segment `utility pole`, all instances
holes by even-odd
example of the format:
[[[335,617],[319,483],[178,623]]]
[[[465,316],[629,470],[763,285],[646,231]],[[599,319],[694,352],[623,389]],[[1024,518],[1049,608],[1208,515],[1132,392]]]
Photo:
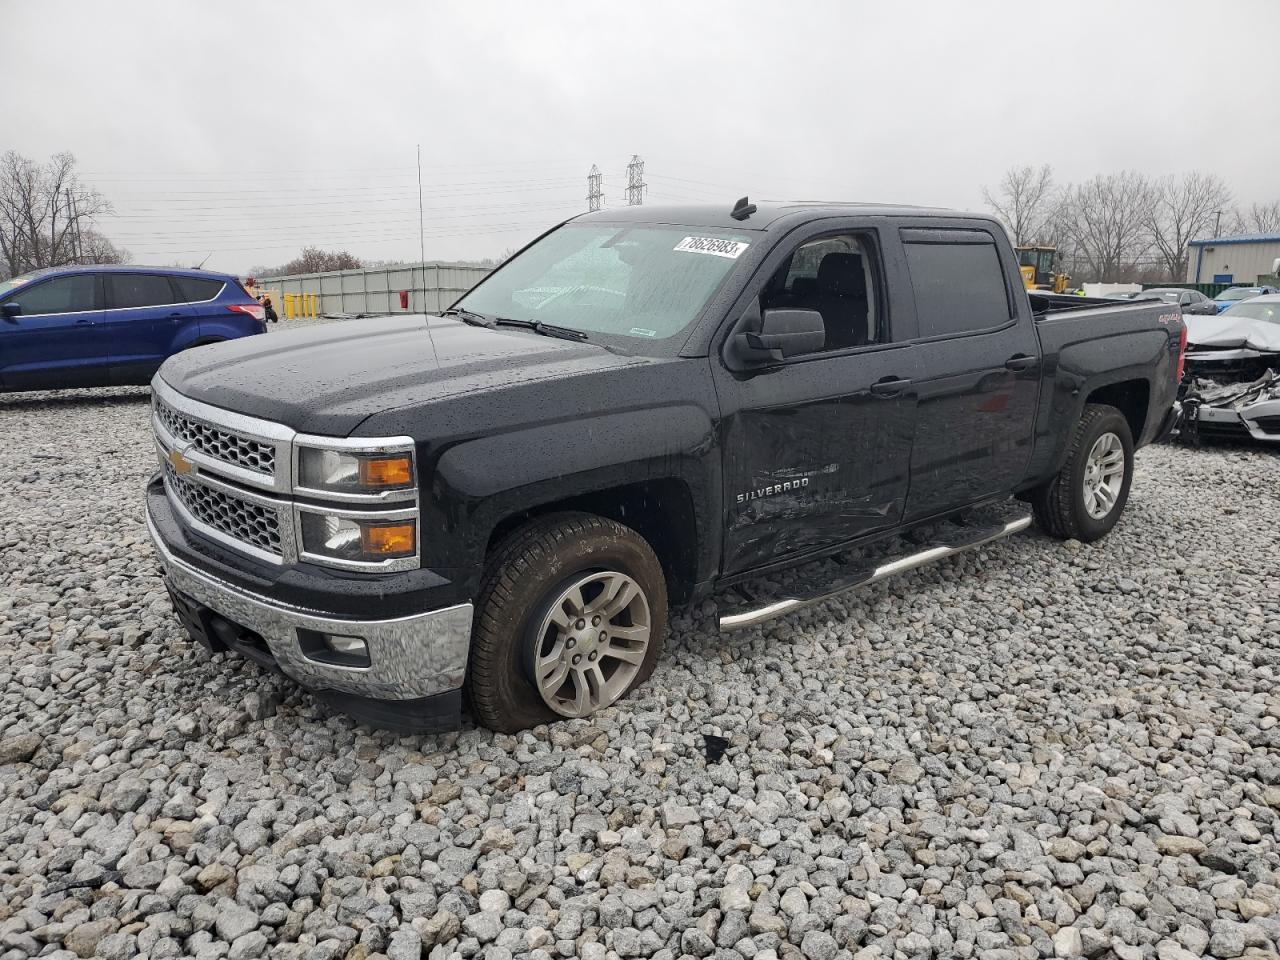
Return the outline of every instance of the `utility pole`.
[[[1216,211],[1214,238],[1220,237],[1220,225],[1223,211],[1220,209]]]
[[[644,168],[644,162],[638,155],[634,155],[627,167],[628,184],[626,190],[627,205],[642,205],[644,189],[648,185],[643,182]]]
[[[70,228],[74,230],[72,237],[72,249],[76,264],[80,263],[83,251],[82,243],[81,228],[74,197],[70,188],[66,187],[64,191],[70,218]]]
[[[595,212],[601,210],[603,201],[602,186],[602,176],[597,165],[593,164],[587,177],[588,191],[588,212]]]
[[[423,292],[421,304],[424,314],[426,310],[426,297],[425,250],[424,227],[423,198],[421,156],[421,145],[417,144],[417,159],[420,231],[420,270],[422,278],[422,288]]]

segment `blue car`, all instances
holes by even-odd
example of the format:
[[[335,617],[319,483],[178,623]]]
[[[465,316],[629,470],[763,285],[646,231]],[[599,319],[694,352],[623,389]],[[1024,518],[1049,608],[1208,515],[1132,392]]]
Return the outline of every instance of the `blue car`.
[[[1222,313],[1238,303],[1262,295],[1272,294],[1276,292],[1274,288],[1267,286],[1257,286],[1253,287],[1232,287],[1222,291],[1214,298],[1214,302],[1217,307],[1217,312]]]
[[[166,358],[191,347],[265,332],[264,309],[233,276],[196,270],[118,266],[85,266],[41,270],[0,283],[0,391],[12,391],[118,385],[146,385]]]

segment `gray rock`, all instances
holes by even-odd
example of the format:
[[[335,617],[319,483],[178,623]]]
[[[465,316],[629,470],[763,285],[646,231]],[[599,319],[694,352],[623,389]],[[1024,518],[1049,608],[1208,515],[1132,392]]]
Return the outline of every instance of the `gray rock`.
[[[0,765],[22,763],[30,761],[43,743],[42,737],[34,733],[27,733],[6,737],[0,740]]]
[[[386,953],[389,960],[420,960],[423,952],[423,940],[419,933],[411,926],[403,926],[392,933]]]
[[[258,914],[245,906],[232,902],[224,901],[218,905],[217,918],[214,925],[218,936],[223,940],[231,943],[257,928],[259,924]]]
[[[268,942],[266,937],[261,931],[255,930],[239,936],[232,944],[227,956],[228,960],[256,960],[264,955]]]

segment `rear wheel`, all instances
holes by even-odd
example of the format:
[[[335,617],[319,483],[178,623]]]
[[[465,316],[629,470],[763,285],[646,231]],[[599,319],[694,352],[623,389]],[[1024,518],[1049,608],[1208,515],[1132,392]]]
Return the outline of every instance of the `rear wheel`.
[[[1065,462],[1055,477],[1034,491],[1031,500],[1037,521],[1046,532],[1060,539],[1075,539],[1088,542],[1104,537],[1117,524],[1127,501],[1133,473],[1133,440],[1127,420],[1119,410],[1111,406],[1095,404],[1087,406],[1073,433]]]
[[[479,721],[495,730],[511,732],[557,719],[587,717],[618,701],[650,676],[662,649],[667,619],[666,587],[661,565],[646,541],[630,528],[601,517],[584,514],[559,514],[536,520],[507,538],[491,556],[478,598],[468,677],[472,708]]]

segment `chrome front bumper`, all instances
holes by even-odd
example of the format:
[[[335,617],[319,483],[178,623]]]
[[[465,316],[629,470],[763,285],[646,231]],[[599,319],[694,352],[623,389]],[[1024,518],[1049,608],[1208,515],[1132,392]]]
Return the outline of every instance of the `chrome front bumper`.
[[[287,675],[309,689],[343,693],[376,700],[413,700],[456,690],[463,686],[474,608],[468,603],[390,620],[356,620],[336,618],[325,613],[283,605],[267,597],[249,592],[193,567],[172,554],[148,514],[148,529],[171,589],[262,638],[276,664]],[[361,638],[368,645],[369,665],[360,667],[319,662],[304,651],[299,631]]]

